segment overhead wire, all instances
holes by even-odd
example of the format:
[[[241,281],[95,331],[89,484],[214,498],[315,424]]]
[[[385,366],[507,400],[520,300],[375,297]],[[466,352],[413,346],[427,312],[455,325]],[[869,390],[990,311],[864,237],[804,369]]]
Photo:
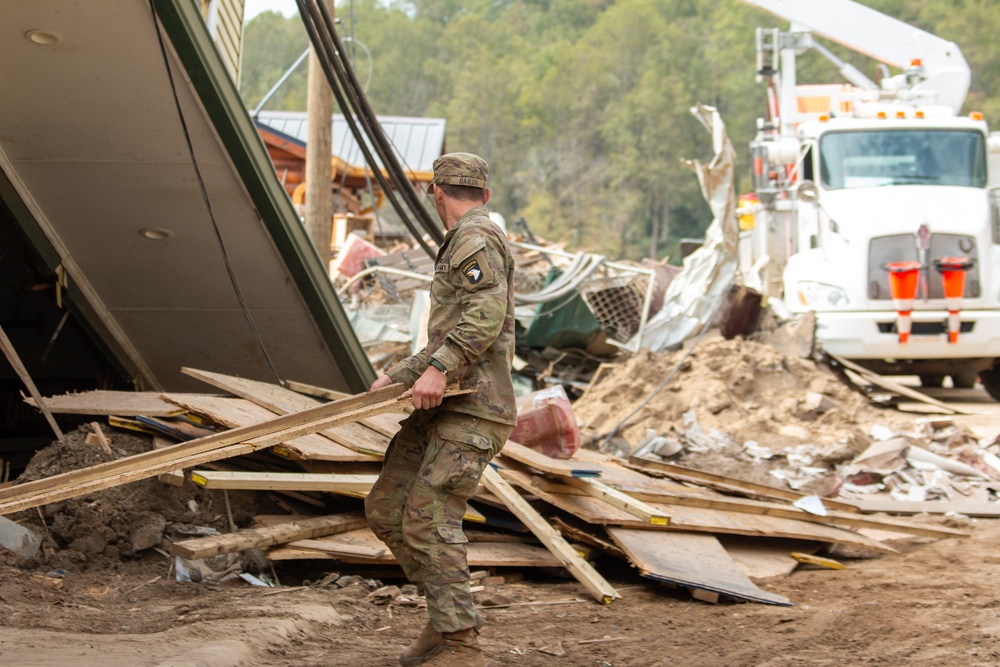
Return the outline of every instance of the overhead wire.
[[[395,196],[395,192],[379,169],[363,134],[357,125],[333,70],[332,62],[337,59],[326,51],[333,46],[327,44],[320,34],[313,13],[305,0],[296,0],[299,7],[301,17],[308,33],[321,67],[337,102],[344,111],[345,120],[356,140],[372,172],[390,203],[399,215],[401,220],[425,252],[432,258],[436,257],[436,252],[427,244],[422,235]]]
[[[432,218],[399,163],[396,152],[384,132],[366,96],[353,68],[345,65],[348,61],[343,43],[336,30],[334,19],[325,3],[314,1],[325,24],[327,34],[334,45],[336,58],[333,63],[336,72],[341,78],[341,82],[349,96],[355,111],[362,120],[382,159],[382,164],[389,172],[399,191],[410,204],[412,211],[437,244],[441,244],[445,238],[441,228]]]

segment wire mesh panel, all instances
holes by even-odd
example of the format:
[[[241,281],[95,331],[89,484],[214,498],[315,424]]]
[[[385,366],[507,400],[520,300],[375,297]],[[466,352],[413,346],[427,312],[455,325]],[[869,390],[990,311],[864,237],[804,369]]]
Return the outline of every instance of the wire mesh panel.
[[[585,302],[601,325],[610,340],[624,344],[633,338],[643,326],[648,307],[646,303],[651,276],[646,274],[631,274],[590,280],[580,287],[580,292]]]

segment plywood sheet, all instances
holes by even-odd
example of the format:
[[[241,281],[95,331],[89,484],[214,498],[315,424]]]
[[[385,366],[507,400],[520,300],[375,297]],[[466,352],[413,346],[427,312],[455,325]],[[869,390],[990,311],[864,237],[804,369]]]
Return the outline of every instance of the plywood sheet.
[[[98,390],[86,392],[48,397],[42,398],[45,405],[52,413],[65,414],[142,416],[171,416],[184,412],[177,406],[162,399],[158,392],[135,392]],[[37,408],[36,402],[31,398],[26,398],[25,402]]]
[[[609,534],[644,577],[686,587],[707,591],[739,600],[786,606],[792,605],[788,599],[780,595],[759,589],[735,564],[715,537],[708,535],[641,530],[613,527],[608,529]]]
[[[790,540],[729,535],[719,535],[718,539],[730,557],[747,577],[754,580],[788,576],[799,564],[790,554],[796,552],[813,554],[820,549],[820,543],[800,540]]]
[[[189,368],[183,368],[184,373],[252,402],[276,414],[283,414],[299,411],[320,405],[325,402],[274,384]],[[339,444],[355,451],[383,455],[389,442],[385,434],[366,425],[368,419],[320,432],[320,434],[333,440]]]
[[[170,402],[231,428],[235,428],[268,421],[276,418],[276,414],[245,399],[193,394],[164,394],[163,397]],[[317,434],[311,434],[278,445],[275,449],[278,453],[292,458],[313,459],[332,461],[376,461],[377,457],[356,452]]]

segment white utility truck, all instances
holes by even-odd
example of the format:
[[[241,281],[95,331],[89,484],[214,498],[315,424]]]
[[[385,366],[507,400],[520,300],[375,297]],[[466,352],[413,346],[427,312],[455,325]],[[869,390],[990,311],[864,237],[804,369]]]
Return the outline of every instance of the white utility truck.
[[[978,376],[994,399],[1000,400],[1000,191],[1000,135],[991,136],[981,113],[960,114],[970,83],[970,70],[957,45],[849,0],[743,0],[792,23],[790,31],[757,29],[757,78],[767,86],[767,109],[751,147],[754,194],[741,200],[741,219],[740,268],[743,277],[794,313],[816,312],[818,337],[825,350],[880,373],[919,375],[923,386],[939,386],[947,375],[955,387],[971,387]],[[801,86],[796,80],[796,58],[807,50],[817,51],[836,65],[845,83]],[[878,84],[829,52],[815,37],[831,40],[879,61]],[[946,268],[957,263],[965,280],[959,297],[946,299],[941,262]],[[909,269],[916,294],[907,295],[896,278]]]

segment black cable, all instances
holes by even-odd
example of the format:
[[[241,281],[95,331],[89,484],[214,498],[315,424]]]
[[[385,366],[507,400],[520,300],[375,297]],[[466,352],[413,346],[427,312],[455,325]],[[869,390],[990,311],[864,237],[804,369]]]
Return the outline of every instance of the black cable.
[[[189,130],[180,103],[168,56],[160,30],[160,24],[153,0],[148,0],[154,21],[154,28],[170,85],[175,106],[185,139],[191,161],[199,186],[224,262],[226,270],[241,308],[267,365],[277,383],[281,380],[272,361],[247,305],[230,260],[221,232],[218,225],[207,189],[196,158]]]
[[[332,45],[324,42],[319,32],[314,15],[303,0],[297,0],[297,4],[315,53],[337,103],[345,113],[345,119],[369,166],[376,164],[363,134],[358,128],[356,121],[346,101],[338,79],[334,73],[332,62],[336,57],[327,49],[333,49]],[[390,203],[400,216],[404,224],[420,243],[422,236],[407,215],[405,210],[399,203],[381,172],[373,167],[374,172]],[[430,249],[422,243],[425,249],[430,255]]]
[[[429,247],[414,224],[406,214],[406,210],[395,197],[395,193],[379,169],[375,168],[376,163],[363,134],[359,129],[344,98],[344,94],[339,85],[331,63],[331,55],[327,53],[327,47],[320,35],[313,16],[305,0],[296,0],[303,20],[319,62],[338,104],[345,112],[345,119],[365,158],[390,203],[400,216],[403,223],[426,253],[432,258],[436,258],[436,252]]]
[[[336,30],[332,15],[324,3],[316,2],[317,6],[325,23],[327,31],[339,58],[337,63],[345,90],[352,96],[356,111],[368,128],[369,135],[377,147],[386,167],[403,196],[410,204],[411,208],[426,230],[439,245],[443,242],[444,233],[431,217],[396,158],[396,154],[389,142],[354,72],[353,68],[345,65],[346,59],[344,46]]]
[[[389,176],[389,180],[397,185],[396,190],[406,202],[420,224],[438,244],[443,243],[443,233],[430,217],[399,165],[393,148],[389,143],[376,116],[368,104],[362,88],[353,73],[353,69],[345,64],[344,49],[335,28],[332,17],[325,5],[317,2],[317,11],[327,31],[322,36],[330,56],[333,69],[353,111],[357,116]],[[313,21],[318,21],[314,12]]]

